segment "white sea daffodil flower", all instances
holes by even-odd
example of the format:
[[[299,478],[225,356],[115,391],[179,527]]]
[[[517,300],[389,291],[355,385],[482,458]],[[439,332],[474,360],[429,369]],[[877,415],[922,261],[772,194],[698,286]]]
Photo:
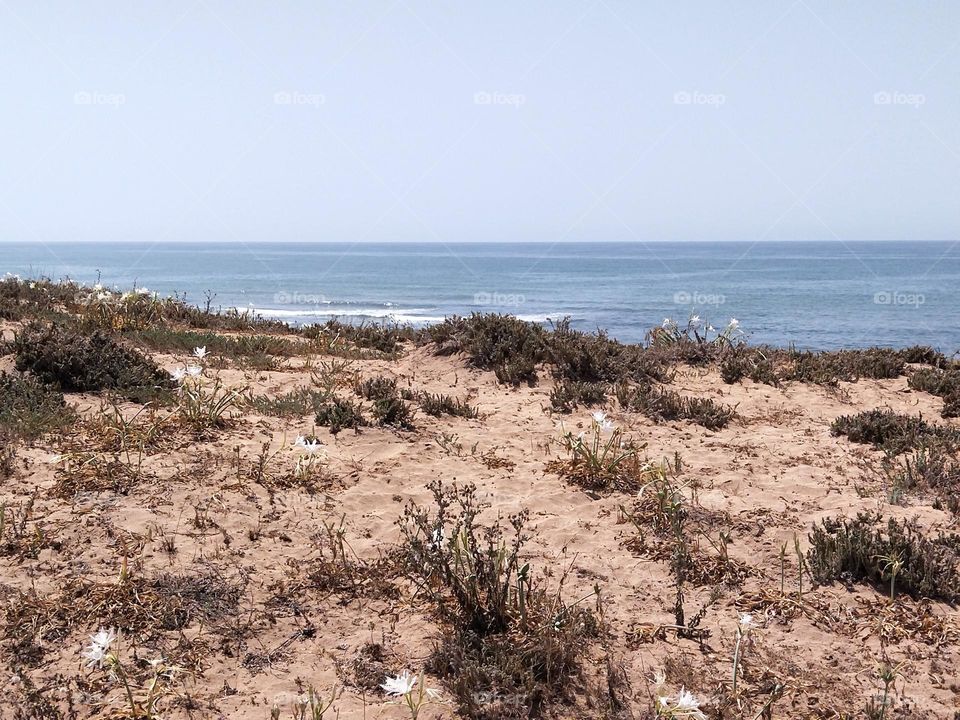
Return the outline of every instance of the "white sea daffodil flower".
[[[198,366],[191,365],[186,368],[186,374],[192,377],[199,377],[202,373],[202,368]]]
[[[83,650],[82,655],[87,661],[86,666],[89,668],[95,667],[102,668],[104,661],[109,653],[111,644],[116,640],[116,635],[114,630],[101,628],[96,634],[89,636],[91,643]]]
[[[380,685],[386,694],[391,695],[403,696],[411,692],[417,682],[417,677],[405,670],[395,677],[386,677],[385,682]]]
[[[195,347],[192,355],[198,359],[203,360],[208,354],[207,349],[206,351],[205,346],[200,347]]]
[[[173,380],[177,382],[181,382],[186,376],[186,371],[182,368],[177,368],[171,371],[170,370],[170,375]]]
[[[312,456],[322,450],[322,443],[318,440],[315,439],[310,441],[305,440],[300,446],[308,456]]]
[[[700,709],[700,701],[690,692],[682,688],[676,698],[668,696],[661,696],[657,698],[659,716],[673,718],[680,718],[692,720],[706,720],[706,716]]]
[[[612,421],[608,419],[605,413],[601,411],[597,411],[592,414],[592,419],[601,431],[607,431],[612,430],[614,426]]]

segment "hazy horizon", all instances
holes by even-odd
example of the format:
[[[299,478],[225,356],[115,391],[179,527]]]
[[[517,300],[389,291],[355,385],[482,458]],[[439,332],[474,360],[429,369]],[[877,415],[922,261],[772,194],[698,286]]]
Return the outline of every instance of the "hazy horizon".
[[[0,242],[272,242],[543,242],[957,241],[960,237],[960,34],[960,5],[838,4],[821,1],[749,2],[726,8],[702,1],[646,8],[612,0],[459,6],[402,0],[341,4],[288,3],[259,7],[204,0],[143,5],[9,2],[0,3],[4,163],[0,183]]]

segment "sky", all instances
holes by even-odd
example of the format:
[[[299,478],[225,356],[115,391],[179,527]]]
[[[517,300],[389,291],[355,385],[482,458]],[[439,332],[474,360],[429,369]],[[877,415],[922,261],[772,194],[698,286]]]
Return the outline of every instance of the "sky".
[[[949,0],[673,2],[528,0],[238,3],[227,0],[108,2],[0,0],[0,240],[50,242],[97,241],[559,242],[570,241],[960,240],[960,3]]]

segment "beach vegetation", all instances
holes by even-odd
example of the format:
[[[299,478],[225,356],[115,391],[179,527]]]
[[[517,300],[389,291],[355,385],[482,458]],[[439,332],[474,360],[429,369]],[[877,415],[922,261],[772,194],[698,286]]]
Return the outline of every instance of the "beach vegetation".
[[[942,536],[931,541],[914,521],[889,518],[884,526],[880,514],[860,513],[854,518],[829,518],[814,526],[809,536],[810,548],[807,554],[807,563],[813,579],[822,585],[841,580],[848,582],[864,582],[902,592],[915,597],[954,602],[960,597],[960,575],[957,568],[958,558],[949,541]]]
[[[151,360],[135,350],[118,343],[109,336],[97,331],[88,334],[59,324],[29,323],[16,334],[13,347],[17,369],[22,372],[28,372],[41,381],[71,392],[93,392],[112,391],[132,400],[143,400],[173,386],[170,376]]]
[[[623,383],[616,386],[616,396],[622,408],[630,412],[640,412],[656,422],[666,422],[678,420],[688,420],[711,430],[723,429],[736,415],[734,408],[716,402],[710,398],[685,396],[672,390],[658,387],[651,383],[642,383],[635,385]]]
[[[471,718],[522,718],[542,715],[552,703],[575,700],[575,683],[588,642],[599,631],[598,619],[588,606],[591,600],[599,601],[600,588],[570,603],[564,598],[563,579],[550,589],[522,556],[530,536],[527,530],[529,515],[525,510],[510,516],[508,531],[498,518],[485,527],[480,524],[480,515],[484,507],[472,485],[445,486],[438,480],[428,486],[434,501],[433,509],[409,502],[399,522],[410,575],[436,611],[441,623],[440,636],[426,667],[445,684],[463,716]]]
[[[960,429],[928,423],[921,415],[916,416],[901,414],[889,409],[875,409],[848,416],[841,416],[835,419],[831,425],[831,433],[836,436],[844,435],[853,443],[868,444],[889,454],[894,455],[935,442],[942,443],[947,447],[956,447],[960,442]]]
[[[14,438],[31,441],[49,432],[62,429],[75,421],[75,413],[66,404],[63,394],[54,387],[40,382],[28,375],[17,375],[0,372],[0,437],[12,445]]]

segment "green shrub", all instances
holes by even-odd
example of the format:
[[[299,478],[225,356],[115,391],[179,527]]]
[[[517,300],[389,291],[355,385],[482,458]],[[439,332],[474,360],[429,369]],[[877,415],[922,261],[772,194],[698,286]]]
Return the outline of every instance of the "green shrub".
[[[407,429],[413,429],[413,411],[410,405],[402,398],[395,379],[382,377],[369,378],[359,383],[356,388],[357,394],[372,402],[371,412],[377,424],[383,426],[390,426]]]
[[[950,365],[950,362],[944,354],[928,346],[912,346],[899,351],[899,353],[905,363],[918,364],[924,364],[939,368],[944,368]]]
[[[960,417],[960,390],[944,397],[944,405],[941,413],[943,418],[953,418]]]
[[[960,513],[960,464],[955,457],[939,444],[923,445],[908,456],[896,462],[887,470],[892,487],[898,491],[918,489],[935,493],[937,497],[937,506],[946,506],[952,513]]]
[[[212,355],[234,359],[243,358],[262,358],[266,356],[288,357],[308,352],[310,347],[305,343],[293,341],[287,338],[265,335],[226,336],[211,332],[186,331],[168,327],[152,327],[127,335],[132,341],[147,348],[169,352],[191,353],[195,347],[204,347]]]
[[[886,379],[895,378],[903,374],[905,363],[900,351],[882,348],[872,348],[861,350],[847,350],[817,353],[790,349],[787,354],[785,379],[824,385],[835,385],[840,381],[852,382],[861,378],[876,379]]]
[[[810,573],[818,583],[827,584],[837,580],[864,581],[878,585],[885,584],[913,596],[955,602],[960,596],[960,576],[957,571],[957,556],[946,542],[928,540],[914,522],[889,519],[885,531],[879,526],[881,516],[862,513],[852,520],[843,518],[825,519],[819,526],[815,526],[809,537],[811,544],[807,557]]]
[[[778,387],[780,383],[773,358],[776,352],[768,349],[748,348],[741,345],[731,347],[725,351],[721,357],[719,365],[721,377],[726,384],[735,384],[747,376],[752,381]]]
[[[315,420],[318,425],[330,428],[330,432],[335,435],[344,429],[352,429],[357,430],[361,427],[369,425],[359,406],[348,399],[335,396],[319,408]]]
[[[34,323],[26,326],[17,334],[14,343],[17,370],[30,372],[43,382],[59,386],[64,391],[86,392],[115,391],[131,399],[141,399],[151,395],[158,389],[174,387],[171,378],[151,360],[134,350],[117,343],[108,336],[97,331],[87,334],[58,325],[43,325]]]
[[[556,383],[550,394],[551,405],[554,410],[564,413],[569,413],[581,405],[591,407],[605,402],[609,385],[603,382],[585,382],[562,379]]]
[[[434,394],[422,392],[414,394],[414,398],[418,401],[420,407],[426,414],[437,417],[443,414],[471,419],[479,417],[479,410],[464,400],[441,394]]]
[[[433,511],[409,503],[400,522],[411,577],[433,605],[441,622],[441,636],[428,662],[428,669],[442,680],[458,705],[458,713],[468,718],[522,718],[543,716],[545,707],[554,702],[574,699],[574,683],[589,638],[597,633],[598,621],[591,611],[581,605],[564,602],[561,586],[549,592],[521,556],[528,538],[525,528],[529,514],[524,511],[510,517],[511,533],[505,533],[498,519],[491,527],[480,527],[477,518],[482,509],[472,485],[447,489],[439,481],[429,484],[437,508]],[[497,700],[506,695],[506,704]]]
[[[831,431],[834,436],[845,435],[852,442],[871,445],[894,455],[920,446],[929,441],[941,441],[949,445],[954,445],[960,442],[960,431],[950,427],[932,425],[923,420],[921,416],[914,417],[897,413],[891,410],[874,409],[849,416],[841,416],[834,420],[831,426]]]
[[[73,409],[67,407],[62,393],[51,387],[43,384],[28,376],[18,376],[0,372],[0,439],[6,437],[10,443],[17,437],[29,440],[35,439],[48,432],[61,429],[75,421]]]
[[[349,324],[331,318],[326,323],[305,326],[300,329],[300,335],[324,342],[329,347],[334,349],[346,343],[362,350],[369,350],[385,357],[396,357],[402,350],[403,343],[414,340],[418,334],[411,327],[384,323],[371,323]]]
[[[274,417],[300,417],[305,415],[318,413],[331,396],[330,392],[301,387],[275,397],[249,395],[243,400],[246,406],[261,414]]]
[[[473,366],[481,369],[494,370],[499,381],[506,384],[517,385],[523,382],[533,384],[537,381],[536,366],[546,358],[546,333],[543,328],[508,315],[474,313],[469,318],[457,317],[447,318],[444,322],[427,328],[424,337],[437,345],[437,354],[465,353]]]
[[[642,383],[636,386],[621,384],[617,386],[616,392],[619,403],[625,410],[642,413],[656,422],[680,420],[689,420],[711,430],[723,429],[735,415],[735,411],[728,406],[717,403],[710,398],[687,397],[671,390],[658,388],[651,383]]]

